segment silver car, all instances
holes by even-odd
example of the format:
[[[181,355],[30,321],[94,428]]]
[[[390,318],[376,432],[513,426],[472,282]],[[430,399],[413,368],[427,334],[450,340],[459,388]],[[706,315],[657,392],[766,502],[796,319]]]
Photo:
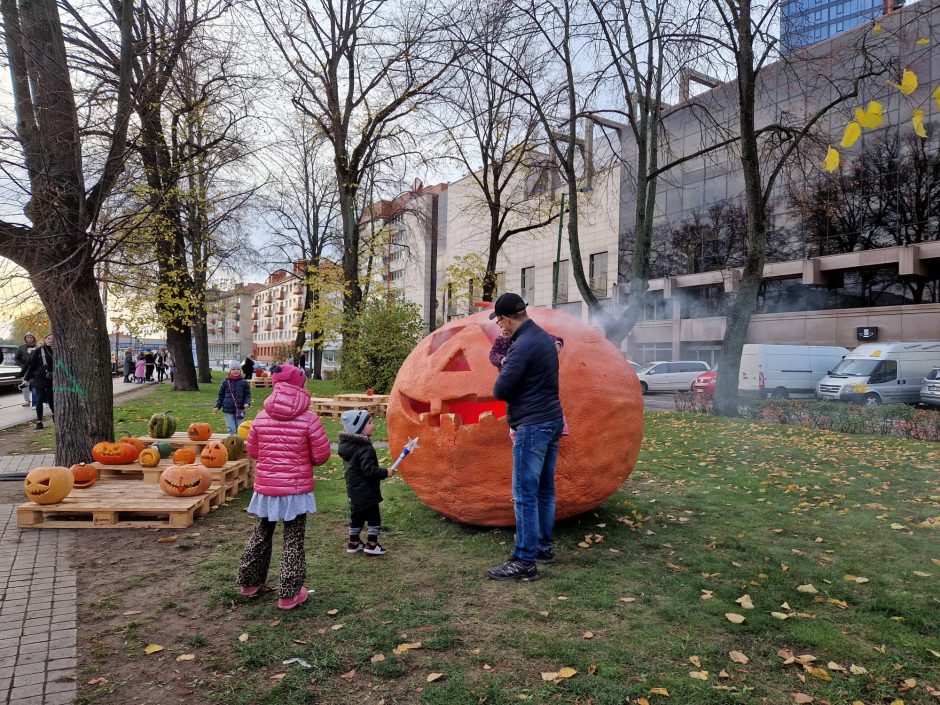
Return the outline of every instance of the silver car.
[[[940,406],[940,367],[931,370],[926,376],[920,391],[920,401],[925,404],[936,406]]]

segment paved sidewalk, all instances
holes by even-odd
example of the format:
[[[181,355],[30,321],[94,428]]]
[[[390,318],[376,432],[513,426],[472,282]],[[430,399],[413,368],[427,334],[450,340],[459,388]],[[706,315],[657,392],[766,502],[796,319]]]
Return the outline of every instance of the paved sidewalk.
[[[22,406],[23,402],[22,392],[6,393],[0,395],[0,430],[30,422],[36,421],[35,410]],[[152,386],[153,384],[140,385],[123,383],[123,377],[115,377],[113,381],[113,392],[115,397]],[[51,415],[48,408],[44,408],[44,416],[47,422],[50,420]]]
[[[45,465],[54,465],[55,455],[51,454],[31,454],[0,456],[0,476],[7,474],[19,474],[29,472],[32,468]]]
[[[22,531],[16,527],[15,505],[0,504],[0,702],[12,705],[69,705],[77,693],[76,676],[77,655],[76,598],[76,573],[71,564],[74,541],[74,530],[40,530]]]

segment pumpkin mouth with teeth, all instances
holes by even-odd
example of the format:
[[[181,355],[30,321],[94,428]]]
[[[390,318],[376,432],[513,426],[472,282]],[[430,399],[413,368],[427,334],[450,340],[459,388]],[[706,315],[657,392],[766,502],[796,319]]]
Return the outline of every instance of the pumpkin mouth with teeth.
[[[489,351],[500,330],[484,311],[447,324],[422,340],[403,363],[392,389],[387,414],[390,449],[394,459],[410,437],[419,437],[419,448],[401,464],[401,475],[422,501],[438,512],[464,523],[486,526],[512,526],[515,521],[512,496],[512,451],[505,403],[494,398],[492,391],[498,372],[489,360]],[[559,382],[562,405],[571,433],[560,441],[556,477],[556,518],[566,518],[593,509],[619,488],[633,470],[642,438],[642,399],[637,379],[620,352],[596,331],[571,316],[549,309],[529,307],[529,316],[546,331],[566,341],[559,357]]]

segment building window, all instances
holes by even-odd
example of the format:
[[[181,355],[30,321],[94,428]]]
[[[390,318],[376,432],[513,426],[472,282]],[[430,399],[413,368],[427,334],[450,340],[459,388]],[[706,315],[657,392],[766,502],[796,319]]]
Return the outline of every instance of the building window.
[[[456,315],[457,311],[456,302],[454,298],[453,287],[453,283],[448,283],[446,291],[447,307],[447,311],[448,315]]]
[[[672,358],[672,343],[646,343],[638,345],[635,352],[636,356],[635,362],[642,364],[659,361],[670,361]]]
[[[493,293],[494,300],[500,295],[506,291],[505,278],[505,272],[496,272],[495,275],[495,289]]]
[[[590,255],[589,276],[589,285],[596,297],[603,298],[608,297],[607,286],[607,252]]]
[[[555,291],[554,303],[566,303],[568,300],[568,294],[569,260],[562,260],[554,263],[553,268],[553,284]]]
[[[532,305],[534,300],[534,289],[535,267],[527,267],[521,269],[521,290],[520,295],[527,304]]]

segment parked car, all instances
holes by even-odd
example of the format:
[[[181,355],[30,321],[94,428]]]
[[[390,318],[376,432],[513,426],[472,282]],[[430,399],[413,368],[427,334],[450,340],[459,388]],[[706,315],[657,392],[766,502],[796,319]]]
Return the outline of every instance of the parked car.
[[[940,367],[934,367],[925,377],[920,392],[920,401],[925,404],[935,406],[940,406]]]
[[[629,360],[627,360],[628,365],[631,367],[634,372],[635,372],[640,369],[641,365],[639,363]]]
[[[718,364],[716,363],[711,369],[698,375],[692,385],[692,392],[702,394],[706,396],[713,396],[716,388],[718,372]]]
[[[0,387],[6,390],[17,388],[21,381],[20,367],[13,363],[12,355],[5,356],[4,362],[0,365]]]
[[[851,353],[847,348],[835,346],[780,345],[770,344],[745,344],[742,350],[738,386],[741,396],[762,399],[769,397],[784,399],[792,397],[813,397],[816,391],[816,383]]]
[[[637,371],[643,394],[654,391],[691,391],[693,383],[700,373],[710,370],[708,364],[703,361],[678,361],[674,362],[659,361],[646,364]]]
[[[860,345],[817,383],[816,398],[873,404],[890,403],[916,403],[920,401],[920,391],[927,374],[940,365],[940,341],[920,342],[873,343]]]

